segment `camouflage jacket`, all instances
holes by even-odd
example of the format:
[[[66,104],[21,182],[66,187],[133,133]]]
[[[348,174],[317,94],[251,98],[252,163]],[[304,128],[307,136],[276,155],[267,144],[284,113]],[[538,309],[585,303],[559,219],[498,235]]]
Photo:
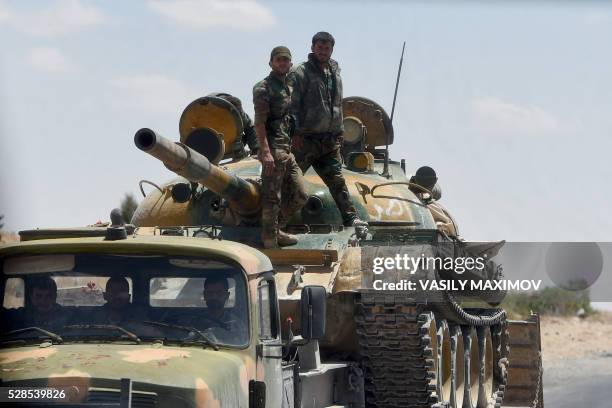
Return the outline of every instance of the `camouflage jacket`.
[[[342,81],[340,75],[340,69],[336,61],[330,59],[328,72],[321,69],[313,54],[310,54],[308,60],[294,68],[288,76],[288,82],[292,89],[291,113],[295,121],[295,134],[301,134],[306,135],[310,134],[323,133],[341,134],[343,130],[342,96]]]
[[[266,129],[267,139],[270,149],[282,149],[288,151],[290,147],[289,124],[289,109],[291,94],[291,90],[286,81],[279,78],[275,73],[271,72],[268,76],[254,86],[253,91],[253,100],[255,112],[255,126],[264,122]]]

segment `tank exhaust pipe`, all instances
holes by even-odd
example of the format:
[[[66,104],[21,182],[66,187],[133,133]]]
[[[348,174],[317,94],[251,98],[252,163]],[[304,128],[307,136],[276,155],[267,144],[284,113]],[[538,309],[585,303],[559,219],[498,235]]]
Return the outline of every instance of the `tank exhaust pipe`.
[[[135,133],[134,140],[136,147],[163,162],[168,169],[192,182],[197,182],[222,197],[228,200],[232,209],[242,216],[254,216],[260,211],[261,205],[259,189],[257,185],[227,172],[212,164],[206,157],[182,143],[172,141],[160,135],[148,128],[142,128]]]

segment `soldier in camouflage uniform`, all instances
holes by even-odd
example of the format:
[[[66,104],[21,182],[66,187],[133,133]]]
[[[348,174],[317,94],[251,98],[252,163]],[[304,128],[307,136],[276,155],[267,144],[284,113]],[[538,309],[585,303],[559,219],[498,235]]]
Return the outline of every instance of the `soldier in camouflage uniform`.
[[[297,237],[286,233],[281,230],[292,215],[303,206],[307,199],[302,180],[302,174],[290,149],[290,124],[289,109],[291,98],[291,91],[286,82],[286,76],[291,67],[291,55],[289,49],[280,45],[272,50],[269,64],[273,71],[265,78],[253,87],[253,97],[255,112],[255,126],[260,146],[259,159],[262,163],[262,238],[265,248],[276,248],[297,243]]]
[[[248,145],[250,150],[250,154],[258,154],[259,147],[255,128],[251,119],[243,110],[241,100],[234,96],[227,93],[213,93],[209,95],[221,98],[231,103],[237,110],[241,117],[243,124],[243,132],[241,136],[236,139],[232,147],[233,155],[236,160],[239,160],[247,156],[247,152],[245,150],[245,145]]]
[[[308,60],[295,68],[288,76],[288,82],[292,89],[292,101],[291,112],[295,122],[295,129],[293,137],[293,151],[299,166],[304,174],[311,165],[327,186],[342,216],[344,224],[348,226],[367,226],[366,222],[359,219],[355,207],[351,202],[346,183],[341,171],[342,165],[341,149],[343,129],[342,96],[342,83],[338,63],[330,58],[335,41],[332,35],[326,32],[320,32],[314,35]]]

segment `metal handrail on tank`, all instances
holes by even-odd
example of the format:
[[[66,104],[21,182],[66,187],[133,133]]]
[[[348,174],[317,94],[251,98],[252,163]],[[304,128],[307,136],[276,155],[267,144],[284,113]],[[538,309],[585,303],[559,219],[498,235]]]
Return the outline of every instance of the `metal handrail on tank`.
[[[242,216],[253,216],[261,210],[260,192],[256,184],[229,173],[214,165],[204,156],[180,142],[173,142],[148,128],[142,128],[136,132],[134,139],[135,145],[141,150],[162,161],[167,168],[177,174],[193,182],[197,182],[222,197],[228,200],[232,209]]]
[[[373,198],[377,198],[394,199],[411,203],[422,207],[426,207],[427,205],[421,202],[417,201],[411,199],[398,196],[391,196],[378,194],[374,194],[375,190],[381,187],[390,186],[401,185],[405,185],[409,187],[413,187],[419,189],[424,193],[433,194],[429,190],[417,184],[410,182],[404,182],[401,181],[397,182],[390,182],[380,183],[376,184],[362,193],[362,195],[366,194],[370,194]]]

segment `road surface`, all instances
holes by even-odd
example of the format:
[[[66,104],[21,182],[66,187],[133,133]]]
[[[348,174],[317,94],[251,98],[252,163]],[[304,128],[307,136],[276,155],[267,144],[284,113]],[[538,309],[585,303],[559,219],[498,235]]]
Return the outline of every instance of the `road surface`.
[[[544,368],[544,408],[605,408],[612,407],[612,356],[607,353],[584,358],[570,359]]]

